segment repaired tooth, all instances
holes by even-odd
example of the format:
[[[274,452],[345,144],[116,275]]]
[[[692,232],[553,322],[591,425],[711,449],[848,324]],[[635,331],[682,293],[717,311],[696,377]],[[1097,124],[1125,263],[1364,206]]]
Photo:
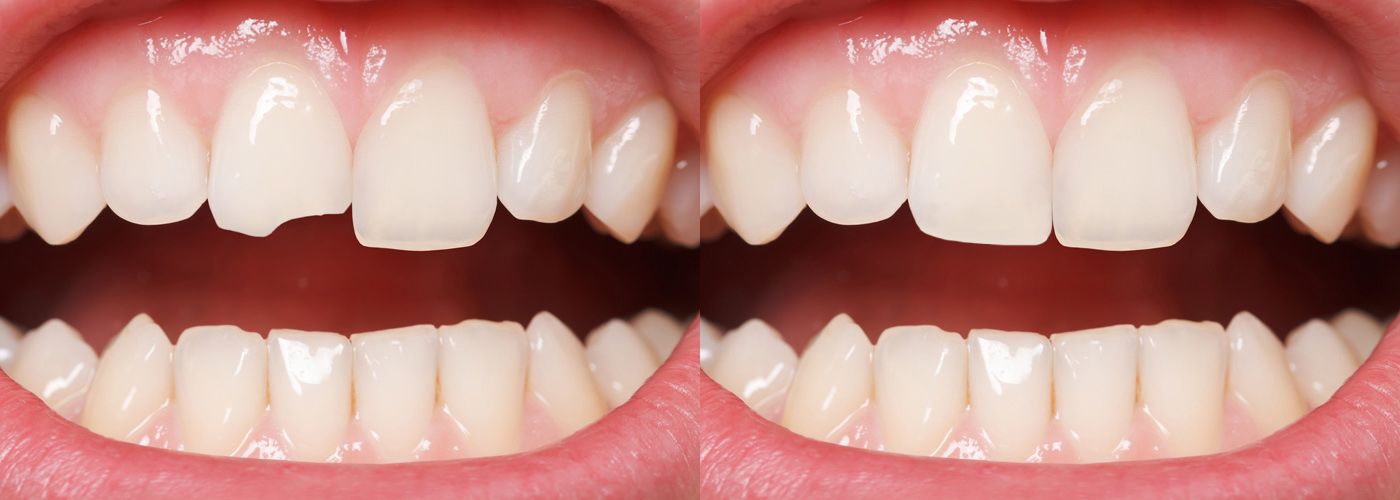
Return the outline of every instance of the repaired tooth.
[[[104,196],[111,210],[123,219],[139,224],[165,224],[187,219],[207,200],[209,153],[201,138],[180,112],[172,107],[153,88],[119,97],[111,106],[103,123],[100,172],[100,181]]]
[[[14,364],[7,372],[15,382],[41,398],[50,408],[66,413],[71,410],[71,406],[81,400],[86,393],[93,378],[97,360],[96,354],[73,328],[61,320],[52,319],[25,335],[19,343]]]
[[[1355,371],[1359,364],[1350,348],[1340,335],[1324,321],[1315,319],[1300,326],[1289,334],[1285,341],[1285,351],[1297,388],[1312,409],[1326,402]]]
[[[325,461],[336,453],[345,437],[351,418],[352,378],[352,351],[348,337],[335,333],[275,329],[268,333],[269,363],[268,388],[271,411],[276,423],[282,430],[288,445],[288,455],[293,459],[305,461]]]
[[[1377,151],[1375,162],[1375,168],[1371,171],[1358,213],[1362,229],[1367,238],[1380,245],[1390,248],[1400,247],[1400,146],[1393,142]]]
[[[1217,219],[1252,223],[1264,220],[1276,212],[1283,204],[1291,154],[1291,130],[1290,97],[1287,86],[1280,79],[1268,77],[1252,83],[1231,113],[1217,120],[1200,139],[1198,155],[1198,195],[1201,203]]]
[[[1358,309],[1350,308],[1340,312],[1331,319],[1329,323],[1348,345],[1356,359],[1360,361],[1367,359],[1374,350],[1384,333],[1385,327],[1371,315]]]
[[[631,326],[645,341],[657,360],[666,360],[684,335],[685,326],[668,314],[656,309],[650,308],[640,312],[630,320]]]
[[[1227,391],[1248,413],[1262,435],[1268,435],[1294,422],[1307,411],[1307,407],[1295,389],[1284,352],[1284,347],[1275,334],[1256,317],[1247,312],[1240,312],[1231,321],[1226,331],[1230,349],[1229,360]]]
[[[967,345],[960,335],[931,326],[906,326],[889,328],[880,335],[874,354],[874,379],[877,416],[886,451],[929,457],[935,453],[961,418],[967,406]]]
[[[969,356],[969,394],[972,416],[979,425],[988,444],[988,458],[1001,461],[1026,461],[1038,453],[1038,447],[1045,437],[1051,417],[1052,366],[1050,342],[1046,337],[1035,333],[974,329],[968,334]]]
[[[214,455],[232,455],[237,452],[256,424],[264,417],[267,406],[267,345],[258,334],[244,331],[234,326],[201,326],[187,329],[179,336],[174,353],[174,381],[176,414],[185,451]]]
[[[1357,209],[1371,168],[1377,125],[1375,113],[1366,100],[1358,97],[1344,101],[1328,111],[1304,140],[1296,146],[1289,175],[1285,207],[1320,240],[1327,243],[1336,241]]]
[[[752,409],[766,414],[781,396],[786,393],[793,379],[798,360],[796,354],[772,327],[757,319],[751,319],[736,329],[726,334],[718,344],[708,373],[718,383],[739,397]]]
[[[680,245],[693,248],[699,245],[701,229],[702,168],[698,149],[690,148],[675,161],[658,213],[658,218],[664,233],[670,240]]]
[[[530,361],[526,334],[522,326],[514,322],[493,322],[477,320],[467,320],[455,325],[440,327],[439,377],[441,401],[465,440],[467,456],[476,457],[505,455],[521,451],[523,444],[524,399],[527,372]]]
[[[588,335],[585,349],[590,369],[599,388],[611,407],[615,408],[625,403],[658,367],[658,362],[642,337],[625,322],[614,319],[596,329]]]
[[[528,391],[541,403],[556,425],[561,436],[567,436],[601,418],[607,411],[606,403],[593,384],[583,346],[575,335],[558,318],[547,312],[540,312],[531,321],[526,329],[531,353],[527,384]]]
[[[173,389],[173,347],[164,330],[145,314],[139,314],[124,327],[105,349],[98,364],[82,413],[81,425],[102,436],[125,441],[132,441],[158,410],[169,402]]]
[[[699,354],[701,367],[708,373],[710,368],[714,364],[717,350],[721,342],[717,327],[702,317],[699,320],[700,352]]]
[[[7,371],[13,366],[16,360],[18,346],[20,342],[20,332],[13,324],[6,320],[0,318],[0,371]]]
[[[949,240],[983,244],[1034,245],[1044,242],[1051,232],[1051,149],[1040,117],[1030,98],[1006,70],[988,63],[971,63],[958,68],[934,86],[925,100],[914,135],[909,180],[909,206],[918,225],[926,234]]]
[[[437,330],[429,325],[412,326],[353,335],[349,338],[354,350],[353,375],[354,406],[361,424],[370,436],[375,451],[381,462],[404,462],[413,460],[428,430],[436,402],[437,356]]]
[[[847,225],[865,224],[887,219],[906,201],[909,170],[909,152],[892,126],[852,88],[824,96],[813,103],[804,124],[800,173],[803,196],[814,213],[830,222]]]
[[[833,442],[844,428],[849,425],[859,410],[869,404],[873,388],[873,347],[863,330],[848,315],[840,314],[831,320],[806,348],[798,365],[790,387],[782,417],[782,425],[796,433],[810,438]]]
[[[1128,324],[1052,335],[1050,339],[1054,354],[1053,376],[1054,405],[1058,419],[1068,432],[1072,446],[1081,462],[1101,462],[1114,460],[1120,444],[1128,436],[1134,414],[1137,394],[1137,359],[1138,341],[1136,329]]]
[[[659,205],[672,164],[677,128],[676,117],[668,102],[661,98],[654,98],[636,107],[623,118],[612,132],[595,148],[588,178],[586,206],[621,242],[632,243],[639,237]]]
[[[302,217],[342,213],[351,205],[352,189],[350,146],[340,117],[329,96],[317,83],[314,76],[294,64],[275,62],[260,66],[233,84],[225,101],[213,136],[207,202],[219,228],[256,236],[266,236],[284,222]]]
[[[1058,240],[1066,246],[1107,250],[1137,250],[1170,246],[1182,238],[1190,224],[1196,208],[1196,167],[1191,124],[1184,101],[1170,73],[1158,63],[1139,60],[1114,68],[1092,96],[1084,101],[1063,128],[1054,151],[1053,178],[1053,227]]]
[[[8,165],[14,203],[30,227],[52,246],[67,243],[77,238],[105,207],[99,181],[96,145],[85,130],[54,102],[36,95],[24,95],[15,100],[10,107],[7,127]]]
[[[773,241],[793,221],[806,205],[799,176],[797,154],[788,134],[769,117],[762,114],[748,101],[732,95],[726,95],[717,99],[712,106],[708,123],[708,178],[714,204],[730,227],[749,244],[757,245]]]
[[[551,83],[544,98],[532,113],[525,116],[507,131],[500,140],[499,195],[501,203],[516,219],[555,223],[572,215],[583,204],[591,154],[591,122],[589,89],[580,78],[566,77]]]
[[[1143,408],[1162,440],[1164,458],[1210,454],[1220,450],[1223,428],[1225,383],[1228,367],[1226,338],[1224,330],[1218,323],[1170,320],[1139,328],[1139,393]]]

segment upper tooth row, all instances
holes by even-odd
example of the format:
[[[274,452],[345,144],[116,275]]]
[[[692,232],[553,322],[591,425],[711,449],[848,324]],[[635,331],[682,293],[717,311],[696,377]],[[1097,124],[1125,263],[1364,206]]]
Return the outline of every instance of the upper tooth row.
[[[184,450],[219,455],[238,453],[267,413],[286,438],[287,454],[294,459],[320,461],[333,457],[345,441],[353,418],[368,435],[379,461],[406,461],[418,457],[433,416],[440,409],[450,416],[469,456],[499,455],[521,451],[525,434],[525,398],[529,394],[551,417],[559,438],[573,433],[629,399],[681,339],[682,326],[665,313],[649,310],[626,322],[612,320],[592,332],[583,344],[555,316],[540,312],[525,329],[519,323],[472,320],[439,328],[423,325],[345,336],[333,333],[275,329],[266,338],[229,325],[187,328],[173,347],[162,328],[145,315],[136,316],[108,345],[100,361],[78,333],[60,320],[52,320],[20,339],[10,324],[0,328],[0,367],[55,409],[71,418],[81,407],[80,423],[100,435],[137,442],[165,406],[172,405]]]
[[[1371,352],[1383,333],[1382,325],[1365,313],[1349,309],[1328,322],[1313,320],[1294,330],[1283,343],[1256,317],[1243,311],[1225,328],[1217,323],[1174,320],[1140,328],[1124,325],[1051,335],[974,329],[965,338],[929,325],[885,329],[873,347],[863,330],[846,315],[837,316],[809,343],[800,360],[776,331],[756,319],[727,334],[702,365],[710,375],[760,413],[807,437],[848,444],[863,420],[872,417],[885,450],[927,456],[951,446],[970,447],[966,442],[955,443],[954,434],[979,436],[989,459],[1021,461],[1037,459],[1058,424],[1078,461],[1103,461],[1126,457],[1125,441],[1132,441],[1136,414],[1145,415],[1165,457],[1206,454],[1224,450],[1227,443],[1227,406],[1239,405],[1261,437],[1288,425],[1329,398]]]
[[[1232,109],[1195,137],[1186,104],[1167,69],[1152,60],[1131,59],[1110,70],[1095,91],[1088,93],[1063,126],[1053,147],[1032,99],[1010,71],[992,63],[978,62],[958,67],[930,87],[909,143],[858,89],[841,88],[809,103],[797,148],[787,133],[758,104],[737,95],[722,95],[711,105],[708,124],[709,168],[715,205],[743,239],[756,245],[775,239],[804,207],[837,224],[863,224],[889,218],[906,200],[921,230],[936,237],[974,243],[1030,245],[1043,243],[1052,232],[1066,246],[1118,250],[1166,247],[1181,239],[1194,216],[1197,198],[1216,218],[1248,222],[1263,220],[1284,206],[1323,242],[1336,240],[1361,202],[1371,164],[1377,124],[1371,106],[1361,98],[1345,99],[1328,110],[1302,139],[1294,144],[1288,82],[1269,72],[1251,81]],[[1362,209],[1366,229],[1378,242],[1400,245],[1400,220],[1386,212],[1400,197],[1400,178],[1392,176]]]
[[[591,93],[586,81],[569,73],[550,82],[536,107],[497,138],[481,94],[463,66],[435,59],[419,65],[382,101],[363,126],[352,148],[335,104],[313,75],[294,63],[272,62],[255,68],[230,87],[210,140],[203,138],[177,105],[155,88],[138,87],[112,100],[101,126],[100,145],[61,103],[42,96],[42,89],[25,90],[11,103],[8,119],[8,189],[0,189],[0,211],[9,208],[9,195],[37,234],[55,245],[75,239],[106,205],[126,220],[142,224],[162,224],[186,219],[207,200],[219,227],[256,236],[266,236],[282,223],[300,217],[344,212],[353,201],[355,232],[365,246],[423,250],[469,246],[481,238],[494,215],[497,197],[516,218],[548,222],[563,220],[584,205],[621,240],[635,241],[660,204],[670,174],[676,130],[674,114],[666,100],[654,97],[632,107],[602,140],[593,142]],[[695,217],[680,210],[662,210],[663,217]],[[678,181],[697,182],[689,176],[676,176]]]

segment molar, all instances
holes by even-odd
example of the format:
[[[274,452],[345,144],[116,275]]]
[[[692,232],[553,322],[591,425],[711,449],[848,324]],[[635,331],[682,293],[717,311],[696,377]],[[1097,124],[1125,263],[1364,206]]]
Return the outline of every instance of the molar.
[[[893,127],[853,88],[822,96],[813,103],[804,122],[800,174],[803,194],[809,207],[819,216],[834,223],[846,225],[865,224],[887,219],[906,201],[909,172],[909,151]]]
[[[67,243],[77,238],[106,206],[99,182],[97,153],[89,132],[83,129],[68,112],[51,100],[35,95],[22,95],[12,103],[8,116],[7,133],[9,180],[15,204],[30,227],[52,246]]]

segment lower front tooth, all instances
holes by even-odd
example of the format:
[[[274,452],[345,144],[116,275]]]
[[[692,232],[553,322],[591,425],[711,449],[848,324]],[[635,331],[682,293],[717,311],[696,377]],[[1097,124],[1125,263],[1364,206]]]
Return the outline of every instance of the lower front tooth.
[[[7,122],[8,167],[15,205],[24,216],[25,221],[47,242],[54,245],[67,243],[77,238],[105,207],[98,174],[98,161],[95,144],[72,116],[47,99],[32,95],[18,97],[11,105]]]
[[[969,392],[972,416],[980,426],[989,445],[988,458],[1001,461],[1025,461],[1035,456],[1046,435],[1051,415],[1052,368],[1051,347],[1047,337],[1034,333],[976,329],[969,332]]]
[[[1366,99],[1357,97],[1343,102],[1329,110],[1304,140],[1295,147],[1288,182],[1285,207],[1321,241],[1330,243],[1338,239],[1359,205],[1370,169],[1375,141],[1377,124],[1374,112]]]
[[[685,328],[682,324],[668,314],[656,309],[646,309],[633,317],[630,322],[634,330],[640,334],[658,360],[666,360],[684,335]]]
[[[967,406],[967,345],[960,335],[929,326],[890,327],[879,336],[874,355],[874,375],[876,410],[885,450],[912,455],[929,456],[935,453],[961,418]]]
[[[873,347],[863,330],[846,315],[842,314],[834,318],[811,342],[804,352],[795,372],[782,416],[782,425],[799,434],[810,438],[834,442],[842,430],[851,423],[857,411],[868,405],[873,389],[872,357]]]
[[[712,364],[708,372],[715,381],[739,397],[752,409],[768,416],[776,402],[789,388],[798,362],[796,354],[772,327],[757,319],[751,319],[736,329],[726,334],[715,349]]]
[[[205,201],[207,196],[208,168],[208,151],[192,126],[155,89],[128,94],[111,105],[103,126],[100,178],[104,195],[112,211],[126,220],[140,224],[165,224],[189,218]]]
[[[588,335],[585,349],[590,368],[600,390],[613,408],[625,403],[658,367],[657,360],[643,339],[626,323],[620,320],[611,320]]]
[[[677,128],[676,117],[668,102],[661,98],[654,98],[640,105],[628,114],[613,131],[595,148],[588,177],[588,184],[585,205],[619,239],[628,243],[636,241],[659,205],[673,161]]]
[[[585,82],[578,78],[566,77],[551,83],[544,97],[532,114],[525,116],[501,137],[499,151],[499,195],[501,203],[516,219],[546,222],[558,222],[573,214],[583,203],[591,154],[591,120],[589,91]]]
[[[1223,428],[1223,403],[1228,360],[1225,331],[1218,323],[1169,320],[1158,324],[1139,328],[1139,396],[1145,413],[1153,423],[1163,443],[1165,458],[1209,454],[1220,450]]]
[[[541,312],[532,319],[526,329],[531,352],[527,389],[542,404],[557,426],[560,436],[567,436],[601,418],[607,411],[606,403],[592,382],[583,346],[578,339],[558,318],[547,312]]]
[[[152,321],[148,315],[142,314],[132,319],[108,345],[100,360],[83,409],[81,424],[96,433],[112,439],[131,441],[157,411],[171,399],[173,383],[172,353],[174,349],[163,329]]]
[[[375,452],[381,462],[404,462],[414,460],[429,427],[436,402],[437,356],[437,329],[426,324],[352,335],[350,339],[354,352],[353,374],[354,404],[359,421],[371,438]]]
[[[461,323],[440,328],[439,378],[441,402],[465,438],[467,455],[475,457],[504,455],[521,451],[523,442],[524,397],[529,360],[529,347],[524,329],[518,323],[469,320]]]
[[[848,89],[822,97],[814,103],[804,124],[800,173],[803,191],[808,206],[819,216],[834,223],[848,225],[863,224],[883,220],[891,216],[906,199],[909,170],[908,150],[890,124],[856,90]]]
[[[1113,460],[1120,442],[1127,437],[1133,418],[1137,393],[1137,360],[1138,340],[1135,328],[1126,324],[1089,330],[1051,335],[1054,354],[1053,380],[1056,415],[1069,434],[1080,462],[1099,462]]]
[[[92,380],[97,362],[97,355],[71,326],[54,318],[24,336],[19,344],[14,365],[8,372],[15,382],[41,398],[49,407],[67,413],[71,405],[81,400],[87,391]]]
[[[244,331],[232,326],[203,326],[186,329],[178,339],[174,353],[174,381],[177,418],[186,451],[215,455],[232,455],[237,452],[256,424],[264,416],[267,405],[267,345],[258,334]]]
[[[1248,312],[1240,312],[1232,319],[1226,331],[1229,344],[1228,392],[1245,408],[1262,435],[1270,434],[1294,422],[1307,411],[1307,407],[1295,388],[1284,352],[1284,347],[1275,334],[1257,318]]]
[[[1384,334],[1384,326],[1368,313],[1351,307],[1334,316],[1329,323],[1345,340],[1358,361],[1363,361],[1369,357]]]
[[[1325,403],[1359,366],[1356,358],[1340,335],[1324,321],[1314,319],[1293,330],[1285,339],[1285,351],[1298,389],[1310,406],[1315,408]]]
[[[352,355],[350,342],[345,336],[334,333],[273,329],[268,336],[269,359],[268,390],[272,415],[288,441],[288,454],[292,459],[307,461],[325,461],[335,454],[345,437],[351,419]]]

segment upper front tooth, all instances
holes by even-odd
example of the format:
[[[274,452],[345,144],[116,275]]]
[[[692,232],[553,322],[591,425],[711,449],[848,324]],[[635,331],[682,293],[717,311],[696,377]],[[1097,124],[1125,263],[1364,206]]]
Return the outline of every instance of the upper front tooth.
[[[1368,239],[1380,245],[1390,248],[1400,247],[1400,144],[1390,142],[1377,151],[1374,168],[1370,174],[1358,213],[1362,228]]]
[[[232,455],[238,450],[257,422],[264,416],[267,405],[267,345],[258,334],[244,331],[232,326],[203,326],[186,329],[178,339],[174,354],[174,381],[177,416],[185,451],[216,455]]]
[[[1196,207],[1196,172],[1191,124],[1183,99],[1167,70],[1154,62],[1136,60],[1111,70],[1103,84],[1085,101],[1064,126],[1054,151],[1053,180],[1053,227],[1059,241],[1066,246],[1112,250],[1135,250],[1169,246],[1185,235]]]
[[[679,322],[668,314],[659,310],[649,308],[635,315],[630,322],[634,330],[642,337],[658,360],[666,360],[679,342],[684,333],[685,327]]]
[[[522,450],[525,387],[529,361],[529,347],[524,329],[518,323],[469,320],[458,324],[440,327],[439,379],[441,401],[465,439],[467,455],[475,457],[505,455]]]
[[[28,224],[47,242],[54,245],[67,243],[77,238],[105,207],[98,176],[98,161],[94,143],[87,132],[65,111],[48,99],[33,95],[23,95],[11,104],[7,130],[9,165],[14,202]]]
[[[1336,331],[1324,321],[1314,319],[1300,326],[1289,334],[1285,341],[1285,350],[1297,387],[1312,408],[1319,406],[1327,401],[1358,367],[1358,361],[1346,343]]]
[[[558,428],[560,436],[567,436],[599,419],[607,410],[607,405],[592,382],[583,346],[576,336],[559,319],[547,312],[541,312],[534,317],[526,328],[531,354],[527,386],[530,392],[545,408]]]
[[[703,173],[698,149],[691,147],[675,161],[657,216],[662,229],[667,238],[680,245],[693,248],[700,244],[701,230],[701,217],[704,212],[701,208]]]
[[[762,244],[774,240],[795,219],[805,206],[796,153],[789,137],[770,117],[762,114],[747,101],[739,97],[726,95],[718,98],[712,106],[708,123],[708,173],[715,205],[730,227],[749,244]]]
[[[815,439],[834,441],[838,435],[852,420],[857,412],[869,403],[873,387],[872,359],[873,347],[863,330],[846,315],[842,314],[835,317],[811,342],[803,354],[791,384],[782,418],[782,425],[799,434]]]
[[[0,371],[5,371],[11,368],[15,363],[17,355],[17,349],[20,342],[20,331],[12,324],[4,319],[0,319]]]
[[[876,408],[885,451],[925,456],[934,454],[960,419],[967,406],[967,345],[960,335],[929,326],[890,327],[879,336],[874,355],[874,375]]]
[[[757,319],[752,319],[724,336],[716,349],[711,368],[707,371],[715,381],[739,397],[751,408],[762,413],[771,413],[771,405],[788,390],[798,363],[797,355],[772,327]]]
[[[1051,230],[1050,146],[1042,122],[1031,99],[1005,70],[988,63],[974,63],[959,67],[928,92],[914,136],[909,182],[909,206],[922,232],[949,240],[977,243],[1034,245],[1046,241]]]
[[[1371,165],[1377,125],[1374,112],[1366,100],[1358,97],[1344,101],[1328,111],[1304,140],[1296,147],[1289,175],[1285,207],[1320,240],[1329,243],[1338,238],[1358,207]]]
[[[1384,326],[1368,313],[1354,308],[1350,308],[1340,312],[1330,320],[1330,325],[1343,337],[1358,361],[1367,359],[1374,350],[1384,332]]]
[[[1025,461],[1035,455],[1046,434],[1051,416],[1052,364],[1050,343],[1047,337],[1034,333],[974,329],[968,335],[970,364],[969,375],[969,393],[973,418],[980,426],[989,445],[988,456],[994,460],[1009,461]]]
[[[268,390],[272,414],[288,441],[288,455],[297,460],[324,461],[335,453],[344,439],[351,419],[352,365],[350,341],[345,336],[334,333],[273,329],[268,336],[270,364],[268,378]]]
[[[169,401],[173,388],[172,355],[174,349],[165,332],[144,313],[132,319],[105,349],[99,363],[83,409],[81,424],[96,433],[110,438],[131,441],[156,412]]]
[[[1096,462],[1112,460],[1121,441],[1127,437],[1134,413],[1137,391],[1137,360],[1138,340],[1135,328],[1126,324],[1101,328],[1051,335],[1054,354],[1053,380],[1054,388],[1054,404],[1058,418],[1069,433],[1075,451],[1081,462]]]
[[[351,202],[350,146],[340,117],[330,98],[311,74],[292,63],[274,62],[259,67],[234,83],[225,102],[213,137],[208,192],[210,209],[219,227],[255,236],[266,236],[285,221],[308,216],[343,213]]]
[[[812,106],[805,121],[802,139],[802,161],[800,170],[803,194],[813,212],[831,222],[850,225],[876,222],[890,217],[906,199],[909,170],[909,153],[893,127],[855,90],[847,89],[818,99]]]
[[[436,402],[437,356],[437,331],[433,326],[417,325],[408,327],[352,335],[350,339],[354,352],[353,375],[354,403],[359,420],[371,437],[377,455],[382,462],[401,462],[413,460],[428,429]]]
[[[653,98],[636,107],[623,118],[616,127],[595,149],[588,178],[586,206],[620,240],[630,243],[638,238],[659,205],[672,164],[677,127],[675,114],[668,102],[661,98]]]
[[[658,367],[658,362],[644,340],[624,321],[613,319],[587,335],[586,352],[590,368],[599,388],[611,406],[615,408],[626,402]]]
[[[25,335],[19,344],[14,365],[8,372],[14,381],[39,397],[51,408],[68,414],[71,405],[81,400],[88,389],[94,375],[97,358],[95,353],[72,327],[60,320],[52,319]]]
[[[1256,223],[1275,213],[1283,204],[1291,151],[1290,95],[1285,84],[1277,78],[1268,77],[1252,83],[1232,113],[1221,118],[1204,135],[1199,145],[1198,195],[1201,202],[1217,219]]]
[[[1228,375],[1228,390],[1249,414],[1262,435],[1267,435],[1294,422],[1306,412],[1307,408],[1294,386],[1285,357],[1282,343],[1261,321],[1248,312],[1240,312],[1232,319],[1226,331],[1230,349]]]
[[[552,83],[534,112],[518,121],[500,140],[499,195],[501,203],[517,219],[556,223],[576,212],[583,202],[591,153],[591,123],[589,90],[584,81],[574,77],[564,77]]]
[[[111,105],[103,125],[100,178],[104,196],[112,211],[126,220],[140,224],[165,224],[188,218],[206,201],[207,193],[209,152],[192,126],[154,89],[145,90],[126,94]]]
[[[1223,427],[1223,406],[1228,354],[1224,329],[1218,323],[1170,320],[1151,326],[1144,326],[1139,329],[1140,348],[1139,361],[1140,398],[1145,412],[1152,421],[1163,442],[1166,457],[1173,457],[1210,454],[1220,449]]]

